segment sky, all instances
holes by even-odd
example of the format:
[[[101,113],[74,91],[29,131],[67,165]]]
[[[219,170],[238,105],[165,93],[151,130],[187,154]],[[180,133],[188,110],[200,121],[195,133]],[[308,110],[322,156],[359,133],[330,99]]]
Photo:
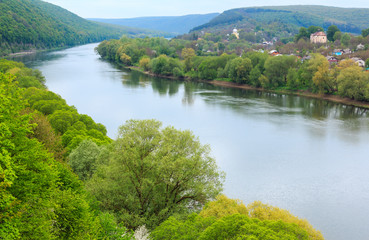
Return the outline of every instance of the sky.
[[[178,16],[190,14],[201,14],[218,12],[220,13],[226,10],[243,7],[266,6],[295,5],[320,5],[342,7],[369,8],[369,0],[355,0],[349,1],[345,0],[246,0],[248,1],[242,0],[43,0],[45,1],[60,6],[84,18],[130,18],[148,16]]]

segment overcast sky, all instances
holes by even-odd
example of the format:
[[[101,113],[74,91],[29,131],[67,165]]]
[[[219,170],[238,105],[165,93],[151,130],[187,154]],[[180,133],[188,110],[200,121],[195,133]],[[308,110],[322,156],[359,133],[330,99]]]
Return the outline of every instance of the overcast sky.
[[[129,18],[147,16],[177,16],[191,14],[200,14],[218,12],[220,13],[229,9],[242,7],[265,6],[292,5],[319,5],[343,7],[369,8],[369,0],[352,0],[350,1],[344,0],[274,0],[202,0],[43,0],[62,7],[84,18]]]

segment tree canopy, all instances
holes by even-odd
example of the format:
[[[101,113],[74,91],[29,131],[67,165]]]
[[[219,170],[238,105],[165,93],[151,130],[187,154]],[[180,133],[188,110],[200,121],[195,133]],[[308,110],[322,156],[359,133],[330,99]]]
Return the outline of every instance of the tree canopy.
[[[94,175],[88,183],[88,188],[97,198],[101,203],[102,208],[114,213],[126,224],[132,228],[145,224],[152,228],[175,213],[186,212],[190,209],[197,209],[220,193],[222,188],[223,174],[217,167],[214,159],[210,157],[210,151],[209,146],[200,144],[190,131],[183,131],[177,130],[172,127],[161,128],[161,122],[154,120],[130,120],[124,125],[120,127],[118,137],[114,144],[108,163],[99,167]]]

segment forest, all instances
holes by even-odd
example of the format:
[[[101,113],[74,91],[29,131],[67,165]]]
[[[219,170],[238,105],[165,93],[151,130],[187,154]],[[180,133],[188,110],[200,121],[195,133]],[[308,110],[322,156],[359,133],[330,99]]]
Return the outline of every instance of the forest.
[[[131,36],[142,36],[146,35],[157,36],[163,36],[163,34],[158,32],[132,28],[88,21],[60,7],[38,0],[21,0],[17,1],[9,0],[2,0],[0,3],[0,27],[1,31],[0,38],[0,56],[4,56],[13,53],[24,51],[65,47],[101,41],[107,39],[118,38],[124,34]]]
[[[225,30],[231,31],[233,28],[242,29],[246,32],[253,32],[257,33],[262,30],[265,38],[270,40],[274,37],[283,38],[288,38],[297,33],[300,27],[308,27],[312,25],[321,26],[325,30],[331,25],[335,25],[346,32],[356,34],[360,34],[362,29],[367,28],[368,16],[368,10],[364,8],[360,9],[354,8],[343,8],[323,6],[313,5],[292,5],[290,6],[255,7],[231,9],[224,12],[207,23],[193,28],[190,33],[198,33],[202,31],[213,33],[221,33]]]
[[[300,219],[285,210],[255,201],[246,206],[239,200],[229,198],[222,194],[222,187],[225,177],[223,172],[218,168],[208,145],[203,145],[189,130],[178,130],[170,126],[163,126],[158,120],[129,120],[119,128],[117,138],[113,140],[106,136],[106,128],[87,115],[79,114],[75,107],[67,105],[62,97],[48,90],[45,86],[45,79],[40,71],[27,68],[21,63],[2,59],[0,63],[0,126],[1,130],[0,141],[0,239],[206,239],[237,239],[241,238],[260,239],[323,239],[322,234],[311,226],[306,220]]]

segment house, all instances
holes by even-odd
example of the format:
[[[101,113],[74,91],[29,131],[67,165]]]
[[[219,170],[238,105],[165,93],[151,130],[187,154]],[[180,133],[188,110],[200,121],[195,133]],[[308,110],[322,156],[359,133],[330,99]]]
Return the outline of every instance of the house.
[[[269,50],[269,55],[274,56],[281,56],[281,54],[276,50],[271,50],[270,52]]]
[[[313,43],[323,43],[321,44],[327,43],[327,37],[325,33],[321,31],[319,32],[317,32],[310,35],[310,42]]]
[[[336,57],[332,56],[328,56],[326,57],[328,61],[330,64],[334,63],[338,63],[338,59]]]
[[[355,62],[357,64],[358,64],[359,67],[363,67],[364,69],[365,65],[365,61],[360,58],[355,57],[350,59]]]
[[[345,49],[343,50],[343,54],[350,54],[353,52],[351,50],[347,48],[348,49]]]
[[[364,50],[365,48],[365,46],[364,45],[360,43],[359,46],[358,44],[356,49],[359,50]]]
[[[233,29],[233,33],[232,34],[236,36],[237,39],[239,39],[239,34],[237,29],[235,29],[237,28]]]

